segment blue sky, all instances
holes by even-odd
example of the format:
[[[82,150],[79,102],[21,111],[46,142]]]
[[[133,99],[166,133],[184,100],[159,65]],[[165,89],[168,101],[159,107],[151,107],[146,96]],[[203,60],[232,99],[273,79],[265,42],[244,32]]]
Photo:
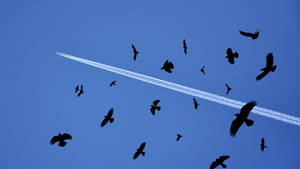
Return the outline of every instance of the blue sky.
[[[229,128],[234,116],[239,110],[198,99],[200,106],[198,110],[194,110],[191,96],[148,84],[66,59],[54,53],[58,51],[107,64],[224,96],[226,91],[224,84],[228,83],[233,89],[228,97],[246,102],[254,100],[261,106],[299,117],[298,97],[300,93],[298,87],[300,30],[300,4],[297,0],[253,1],[241,2],[236,0],[220,1],[133,1],[29,1],[4,1],[0,3],[1,33],[0,47],[2,60],[0,69],[2,90],[0,127],[2,132],[0,159],[0,168],[15,169],[24,168],[63,169],[68,168],[89,169],[104,168],[111,169],[126,168],[131,169],[176,168],[208,168],[215,157],[226,154],[232,157],[226,161],[228,168],[236,169],[269,168],[297,168],[300,155],[300,142],[299,127],[253,114],[249,117],[254,120],[254,126],[249,128],[242,126],[235,138],[230,137]],[[265,55],[272,51],[277,70],[258,82],[254,78],[260,73],[259,69],[265,66]],[[65,147],[51,146],[48,141],[59,132],[68,132],[74,137]],[[262,29],[259,39],[253,41],[240,35],[239,30],[254,32],[261,21]],[[108,110],[113,107],[115,111],[115,122],[102,128],[98,127]],[[226,51],[229,47],[240,53],[235,65],[229,64],[225,59]],[[152,116],[149,110],[151,102],[160,98],[162,109],[156,116]],[[133,154],[140,144],[146,140],[145,157],[132,160]],[[167,58],[175,64],[174,73],[169,74],[159,69]],[[84,84],[85,93],[78,99],[74,92],[76,84]],[[269,148],[263,153],[258,149],[261,137],[264,137]],[[140,52],[135,63],[132,58],[132,42]],[[183,38],[187,41],[189,55],[184,55],[182,47]],[[205,64],[207,75],[203,76],[199,70]],[[117,80],[117,85],[112,88],[107,87],[112,80]],[[177,132],[184,136],[180,142],[175,141]]]

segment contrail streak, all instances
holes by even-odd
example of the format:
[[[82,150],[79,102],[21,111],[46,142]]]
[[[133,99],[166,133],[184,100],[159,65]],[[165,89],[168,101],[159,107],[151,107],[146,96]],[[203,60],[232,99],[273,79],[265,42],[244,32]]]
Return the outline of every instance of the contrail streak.
[[[103,64],[88,60],[80,58],[59,52],[55,52],[59,55],[76,61],[77,61],[102,69],[129,77],[149,83],[166,88],[180,92],[207,100],[224,105],[239,109],[247,103],[243,102],[216,95],[211,93],[206,92],[188,87],[173,83],[155,78],[122,69],[115,67]],[[255,106],[252,111],[253,113],[281,121],[299,126],[300,126],[300,118],[286,114],[271,110],[262,107],[256,106]]]

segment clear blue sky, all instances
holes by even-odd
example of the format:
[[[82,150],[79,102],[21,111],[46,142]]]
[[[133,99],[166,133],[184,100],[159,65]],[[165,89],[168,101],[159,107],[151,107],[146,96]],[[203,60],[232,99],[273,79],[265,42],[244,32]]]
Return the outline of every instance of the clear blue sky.
[[[18,169],[22,168],[35,169],[102,169],[158,169],[207,168],[216,156],[227,154],[232,157],[225,163],[232,169],[250,169],[257,168],[288,169],[299,168],[300,146],[299,127],[253,114],[249,117],[255,121],[254,126],[249,128],[242,126],[235,138],[230,137],[229,128],[235,113],[240,112],[235,109],[199,99],[200,109],[195,110],[190,96],[101,70],[93,67],[69,60],[55,54],[58,51],[115,66],[224,96],[226,91],[224,83],[228,83],[233,89],[228,97],[246,102],[254,100],[261,106],[299,117],[299,86],[300,2],[296,0],[281,0],[267,1],[255,0],[242,2],[237,0],[217,1],[206,0],[200,1],[179,0],[166,1],[158,0],[144,1],[138,0],[120,1],[95,1],[1,1],[0,6],[0,38],[1,64],[0,68],[1,80],[1,112],[0,125],[2,138],[0,142],[0,169]],[[265,66],[265,55],[272,51],[277,70],[256,83],[255,77],[260,73],[259,69]],[[68,132],[74,137],[65,147],[51,146],[48,141],[59,132]],[[262,29],[259,39],[253,40],[242,37],[237,31],[242,30],[254,32],[261,21]],[[102,128],[98,127],[106,113],[112,106],[115,110],[115,122]],[[225,60],[226,50],[230,47],[241,55],[233,66]],[[132,156],[136,149],[144,141],[148,142],[145,149],[146,156],[133,161]],[[151,102],[160,98],[162,109],[156,116],[152,116],[149,110]],[[159,69],[167,58],[175,64],[174,73],[169,74]],[[74,92],[74,86],[82,83],[85,87],[85,93],[78,99]],[[263,136],[269,149],[262,153],[258,146]],[[140,52],[135,63],[132,58],[132,42]],[[182,39],[187,39],[188,55],[184,55],[182,47]],[[206,64],[207,77],[200,74],[200,68]],[[184,136],[180,142],[175,141],[177,132]],[[109,88],[109,82],[117,80],[117,86]]]

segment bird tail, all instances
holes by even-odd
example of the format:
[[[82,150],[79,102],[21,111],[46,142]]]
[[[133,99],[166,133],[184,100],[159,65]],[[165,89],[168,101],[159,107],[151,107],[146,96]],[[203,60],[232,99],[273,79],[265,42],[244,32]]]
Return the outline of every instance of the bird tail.
[[[59,144],[59,146],[64,147],[66,144],[66,142],[64,141],[60,141]]]
[[[274,65],[271,70],[273,73],[275,71],[277,66],[275,65]]]
[[[141,152],[142,156],[145,156],[145,152]]]
[[[157,110],[160,111],[161,109],[160,105],[159,107],[158,105]]]
[[[112,123],[114,122],[114,118],[112,118],[109,120],[111,124]]]
[[[228,167],[223,163],[221,163],[221,166],[224,168]]]
[[[248,127],[253,125],[254,121],[249,119],[248,119],[246,120],[245,121],[245,122]]]
[[[236,58],[240,57],[239,56],[239,55],[236,51],[234,54],[235,59]]]

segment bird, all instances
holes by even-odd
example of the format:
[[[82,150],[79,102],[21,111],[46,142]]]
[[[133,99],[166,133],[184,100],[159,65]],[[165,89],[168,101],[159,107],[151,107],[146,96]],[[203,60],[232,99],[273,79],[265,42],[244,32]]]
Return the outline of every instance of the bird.
[[[177,138],[176,141],[179,141],[182,136],[183,135],[177,134]]]
[[[138,54],[140,53],[136,50],[136,49],[134,45],[132,43],[132,46],[131,46],[133,50],[134,55],[133,58],[135,62],[137,55]]]
[[[78,84],[75,88],[75,92],[76,94],[79,90],[79,86]]]
[[[263,152],[266,147],[267,149],[267,146],[265,144],[264,138],[261,139],[260,147],[262,152]]]
[[[78,97],[85,92],[83,90],[83,85],[81,85],[80,88],[80,90],[78,94]]]
[[[256,103],[257,102],[253,101],[245,104],[241,109],[239,114],[235,114],[236,118],[236,119],[233,120],[230,129],[230,133],[232,137],[234,137],[241,126],[244,122],[245,122],[248,127],[252,126],[254,122],[253,120],[248,119],[249,114],[254,107],[255,105],[256,107]]]
[[[244,32],[240,30],[240,32],[239,30],[240,34],[246,37],[251,37],[253,41],[254,40],[257,39],[259,35],[260,31],[258,30],[257,29],[255,33]]]
[[[221,157],[215,159],[215,161],[211,163],[210,168],[210,169],[214,169],[218,166],[220,165],[224,168],[228,167],[224,164],[224,161],[230,158],[230,156],[226,155],[223,156],[219,156]]]
[[[276,69],[277,65],[273,65],[273,55],[272,53],[268,53],[266,57],[266,67],[265,67],[260,70],[264,71],[256,77],[257,82],[258,81],[262,79],[264,77],[270,72],[272,71],[273,73]]]
[[[153,102],[151,106],[150,110],[153,116],[154,114],[155,116],[155,110],[156,110],[160,111],[161,109],[160,105],[159,107],[158,104],[160,101],[161,100],[157,100],[153,101]]]
[[[169,73],[172,73],[172,70],[174,67],[173,63],[168,61],[167,59],[164,64],[161,68],[161,70],[164,70]]]
[[[58,135],[51,138],[53,139],[50,140],[50,144],[52,145],[56,143],[57,142],[59,142],[58,146],[59,145],[60,147],[64,147],[67,143],[64,141],[69,139],[70,141],[72,138],[73,137],[69,134],[67,133],[63,133],[65,134],[58,133]]]
[[[105,117],[103,121],[102,121],[100,126],[103,127],[107,124],[108,120],[111,124],[112,123],[114,122],[114,118],[112,118],[112,117],[114,110],[112,107],[107,114],[107,115],[103,117]]]
[[[228,48],[226,53],[227,53],[226,59],[227,58],[229,63],[234,64],[235,63],[234,58],[238,58],[239,56],[238,52],[233,53],[231,48]]]
[[[144,155],[145,157],[145,152],[143,151],[146,145],[146,142],[143,142],[139,147],[135,153],[134,154],[133,159],[136,159],[141,153],[143,157]]]
[[[186,44],[186,40],[184,38],[183,43],[184,53],[187,54],[187,48],[188,48]]]
[[[228,84],[225,83],[225,85],[227,89],[226,95],[230,94],[228,93],[233,89],[231,88],[230,88]]]
[[[194,98],[193,97],[194,108],[197,109],[199,105],[196,99]]]
[[[112,81],[109,86],[112,87],[110,86],[116,85],[116,81]]]
[[[200,71],[205,75],[206,75],[204,68],[205,70],[205,64],[201,69]]]

